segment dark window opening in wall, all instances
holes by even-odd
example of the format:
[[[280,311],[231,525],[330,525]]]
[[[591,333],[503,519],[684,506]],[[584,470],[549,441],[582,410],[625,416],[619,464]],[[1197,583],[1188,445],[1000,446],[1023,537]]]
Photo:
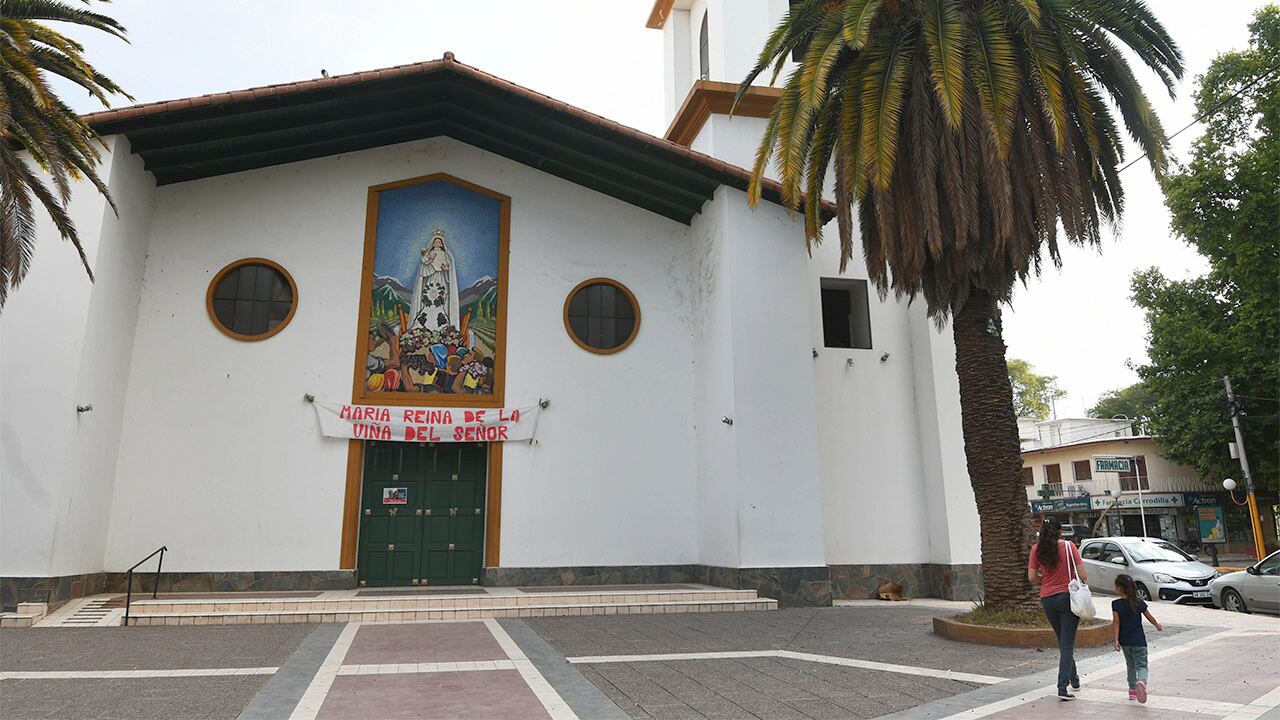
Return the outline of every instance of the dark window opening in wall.
[[[1045,484],[1059,484],[1062,482],[1061,477],[1061,467],[1059,464],[1043,465],[1045,480]]]
[[[820,282],[824,345],[829,348],[872,349],[867,281],[846,279],[822,278]]]
[[[709,51],[708,28],[708,13],[704,11],[699,33],[699,78],[705,80],[709,79]]]
[[[1137,491],[1139,488],[1139,481],[1142,490],[1150,490],[1149,479],[1145,462],[1145,456],[1138,456],[1135,463],[1131,463],[1131,469],[1128,473],[1119,473],[1120,485],[1121,491]]]
[[[1086,460],[1072,462],[1074,480],[1078,482],[1091,480],[1091,461]]]
[[[1023,481],[1025,486],[1034,486],[1034,477],[1033,468],[1028,466],[1022,468]]]

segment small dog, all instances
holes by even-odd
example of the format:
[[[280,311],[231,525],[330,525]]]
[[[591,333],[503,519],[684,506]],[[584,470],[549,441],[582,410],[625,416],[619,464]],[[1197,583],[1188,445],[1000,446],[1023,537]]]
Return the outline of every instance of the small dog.
[[[885,582],[878,587],[878,596],[880,600],[895,601],[901,601],[906,599],[902,594],[902,585],[892,582]]]

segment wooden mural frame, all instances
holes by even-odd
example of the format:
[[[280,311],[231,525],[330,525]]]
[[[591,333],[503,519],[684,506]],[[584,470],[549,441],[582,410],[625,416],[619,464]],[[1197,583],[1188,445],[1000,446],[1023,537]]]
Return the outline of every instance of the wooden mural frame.
[[[353,374],[352,402],[358,404],[423,407],[503,407],[505,400],[506,341],[511,201],[509,196],[444,173],[426,175],[370,186],[368,191]],[[369,351],[367,329],[371,308],[378,216],[379,192],[438,181],[447,182],[500,201],[497,318],[495,342],[493,392],[488,395],[466,395],[411,393],[369,393],[366,388],[365,365]],[[359,440],[349,440],[341,534],[340,569],[356,569],[364,453],[364,442]],[[484,567],[496,567],[499,563],[501,512],[502,442],[488,443],[488,451],[484,551]]]

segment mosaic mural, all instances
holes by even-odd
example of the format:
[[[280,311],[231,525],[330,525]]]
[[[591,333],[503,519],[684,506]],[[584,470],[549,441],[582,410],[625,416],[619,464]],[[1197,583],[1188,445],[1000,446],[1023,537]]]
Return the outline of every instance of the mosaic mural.
[[[366,393],[404,393],[492,395],[494,391],[498,346],[502,201],[489,195],[442,179],[378,190],[365,375]]]

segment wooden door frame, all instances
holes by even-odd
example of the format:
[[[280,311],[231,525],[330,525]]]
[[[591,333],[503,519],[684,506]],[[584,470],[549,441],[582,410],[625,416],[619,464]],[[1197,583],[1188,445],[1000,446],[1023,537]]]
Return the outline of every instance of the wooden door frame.
[[[435,173],[368,187],[365,230],[353,375],[352,402],[359,404],[384,404],[392,406],[472,407],[502,407],[505,402],[505,364],[511,200],[508,196],[444,173]],[[500,229],[498,263],[498,318],[495,341],[494,392],[488,396],[461,396],[442,394],[402,393],[406,397],[397,398],[395,393],[371,395],[366,390],[364,374],[367,355],[367,325],[370,309],[377,226],[378,193],[384,190],[437,181],[448,182],[498,200],[500,204]],[[342,517],[339,569],[355,570],[357,561],[365,441],[352,439],[348,444],[344,505]],[[488,443],[484,546],[484,567],[499,566],[501,512],[502,442]]]

